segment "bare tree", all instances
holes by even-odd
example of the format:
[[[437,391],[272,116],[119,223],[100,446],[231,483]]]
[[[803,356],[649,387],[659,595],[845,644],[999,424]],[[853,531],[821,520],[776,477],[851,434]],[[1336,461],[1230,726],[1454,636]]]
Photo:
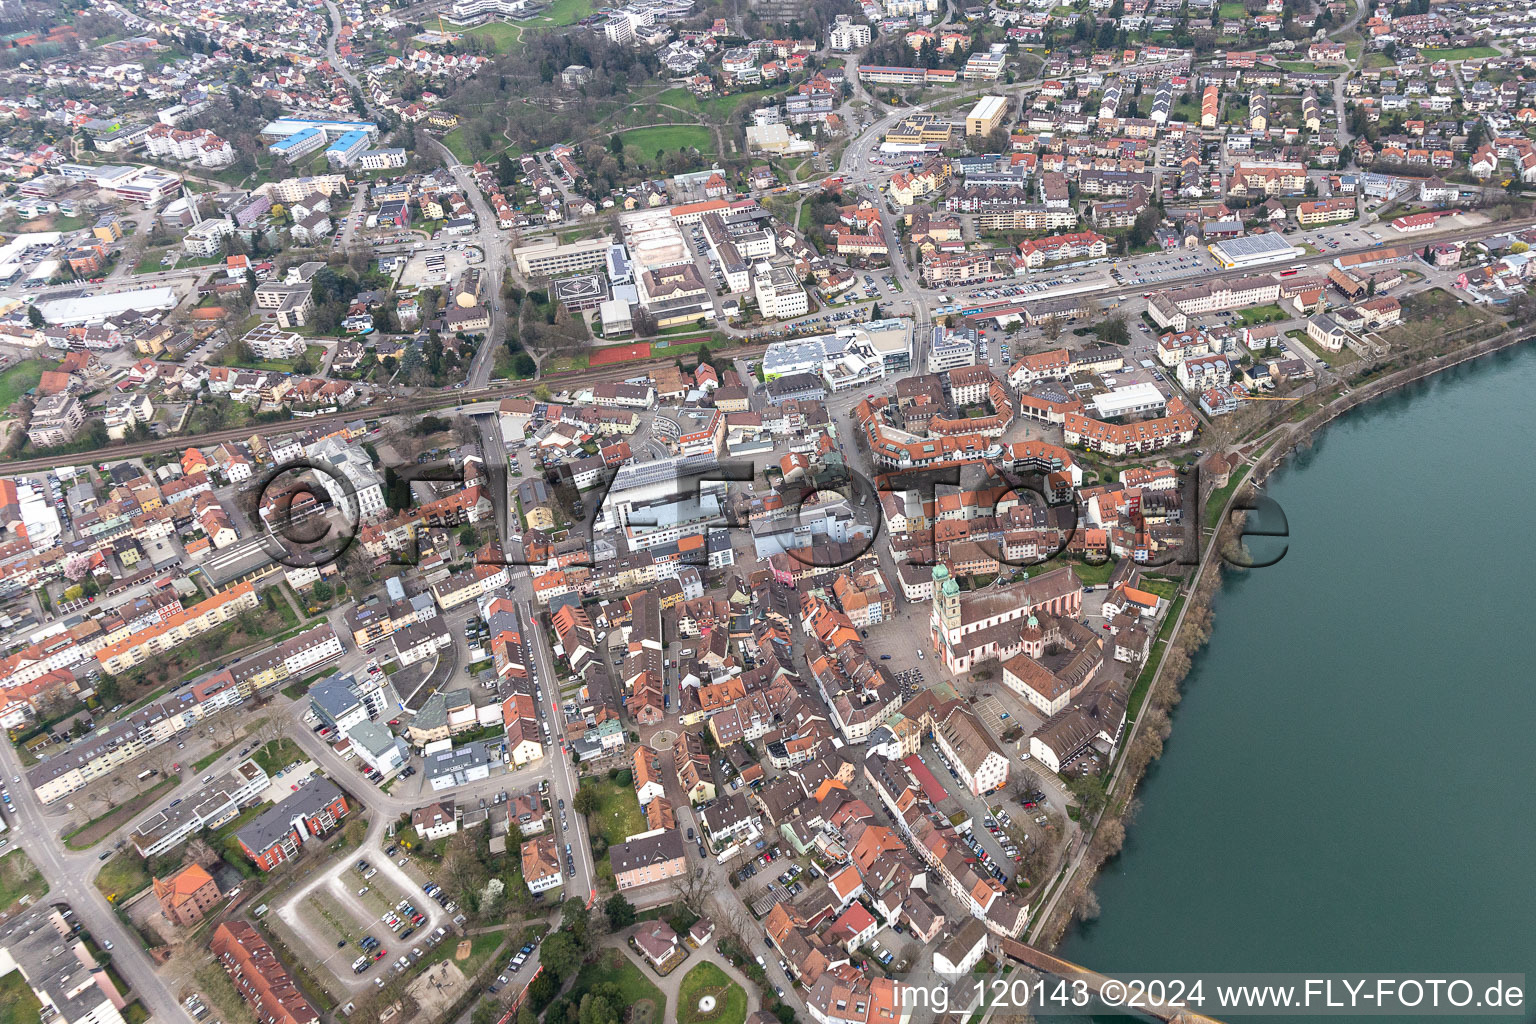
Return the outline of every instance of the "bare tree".
[[[1021,803],[1026,802],[1032,797],[1034,793],[1041,790],[1041,781],[1038,775],[1027,767],[1017,771],[1012,774],[1010,791],[1014,798]]]
[[[1100,906],[1095,893],[1085,883],[1078,891],[1074,909],[1079,920],[1086,922],[1094,920],[1100,915]]]
[[[477,896],[485,876],[476,848],[476,840],[469,832],[461,831],[450,839],[444,862],[444,870],[449,888],[467,905],[471,897]]]
[[[269,716],[261,721],[258,728],[257,735],[261,742],[265,744],[281,738],[285,734],[286,730],[282,722],[278,720],[276,716]]]
[[[678,877],[676,881],[679,898],[689,911],[702,916],[706,901],[713,891],[713,887],[705,872],[700,868],[688,872]]]

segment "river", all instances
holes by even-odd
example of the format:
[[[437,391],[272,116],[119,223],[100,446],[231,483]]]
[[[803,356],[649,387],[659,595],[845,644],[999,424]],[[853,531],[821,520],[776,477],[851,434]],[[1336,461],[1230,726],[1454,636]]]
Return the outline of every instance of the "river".
[[[1530,452],[1536,349],[1529,345],[1418,384],[1339,419],[1270,478],[1267,489],[1289,519],[1289,551],[1276,566],[1226,576],[1209,645],[1195,659],[1164,755],[1147,773],[1122,854],[1107,865],[1097,885],[1100,917],[1069,932],[1059,952],[1070,960],[1108,972],[1425,971],[1525,972],[1536,985],[1536,769],[1529,745],[1536,720],[1536,682],[1531,667],[1534,558],[1528,529],[1536,501],[1536,459]]]

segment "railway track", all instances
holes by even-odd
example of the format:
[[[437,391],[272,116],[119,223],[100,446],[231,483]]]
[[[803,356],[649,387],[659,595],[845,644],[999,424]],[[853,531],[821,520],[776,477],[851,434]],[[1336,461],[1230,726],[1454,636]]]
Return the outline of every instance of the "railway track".
[[[473,403],[528,396],[539,386],[563,388],[625,379],[646,368],[674,363],[678,353],[668,350],[668,354],[570,373],[540,380],[511,382],[442,392],[310,417],[248,427],[227,429],[110,446],[110,458],[120,459],[171,452],[249,438],[287,433],[302,425],[320,426],[415,413],[428,413]],[[1470,241],[1536,226],[1536,218],[1524,218],[1499,224],[1424,233],[1395,246],[1382,243],[1302,256],[1295,262],[1309,266],[1328,264],[1339,257],[1380,248],[1410,248],[1418,250],[1433,242]],[[0,461],[0,476],[47,470],[68,462],[70,456],[53,455],[23,460]],[[1130,297],[1140,289],[1159,290],[1193,283],[1181,280],[1149,285],[1110,284],[1078,294],[1086,298]],[[1274,268],[1258,267],[1219,271],[1201,276],[1200,280],[1223,280],[1263,273]],[[767,350],[766,344],[727,349],[727,356],[755,358]],[[1048,291],[1031,297],[1048,296]],[[78,461],[92,461],[83,455]]]

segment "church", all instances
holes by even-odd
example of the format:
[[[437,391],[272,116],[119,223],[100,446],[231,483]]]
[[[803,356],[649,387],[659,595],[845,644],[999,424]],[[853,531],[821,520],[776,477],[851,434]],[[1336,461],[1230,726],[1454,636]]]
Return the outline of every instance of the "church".
[[[930,624],[934,650],[951,673],[964,673],[989,660],[1006,661],[1025,651],[1026,633],[1030,616],[1057,616],[1077,619],[1081,611],[1083,585],[1071,568],[1055,569],[1022,581],[965,592],[946,567],[940,564],[932,570],[934,584]]]

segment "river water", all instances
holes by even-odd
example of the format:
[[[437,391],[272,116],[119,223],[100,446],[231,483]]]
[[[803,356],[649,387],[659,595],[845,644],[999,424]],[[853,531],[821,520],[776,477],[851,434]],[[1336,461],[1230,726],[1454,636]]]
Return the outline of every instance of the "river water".
[[[1536,586],[1530,525],[1536,521],[1536,456],[1532,452],[1536,349],[1529,345],[1432,379],[1339,419],[1270,479],[1267,489],[1289,520],[1289,551],[1279,565],[1225,578],[1209,646],[1197,656],[1162,759],[1149,770],[1122,855],[1106,866],[1097,886],[1101,916],[1069,933],[1059,952],[1070,960],[1107,972],[1525,971],[1536,986],[1536,677],[1532,664]],[[1505,1020],[1536,1020],[1530,1008]]]

